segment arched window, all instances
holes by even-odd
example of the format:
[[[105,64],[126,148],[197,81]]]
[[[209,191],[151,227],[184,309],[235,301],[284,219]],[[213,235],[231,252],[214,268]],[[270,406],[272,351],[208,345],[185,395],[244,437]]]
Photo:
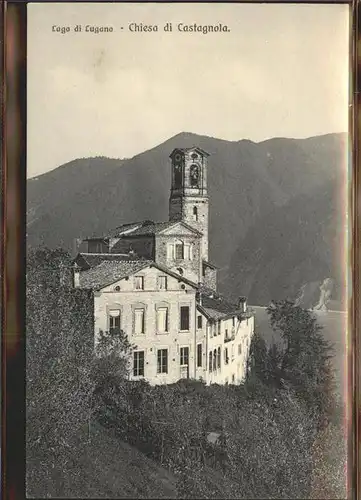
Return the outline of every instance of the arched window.
[[[198,221],[198,210],[196,206],[194,206],[193,209],[193,219],[194,221]]]
[[[177,241],[175,245],[175,259],[178,260],[183,260],[184,258],[184,245],[182,241]]]
[[[199,169],[198,165],[194,164],[190,166],[190,183],[191,187],[198,187],[199,185]]]
[[[180,188],[182,184],[182,167],[180,157],[178,154],[179,158],[175,158],[176,164],[175,162],[174,169],[174,187],[176,188]]]

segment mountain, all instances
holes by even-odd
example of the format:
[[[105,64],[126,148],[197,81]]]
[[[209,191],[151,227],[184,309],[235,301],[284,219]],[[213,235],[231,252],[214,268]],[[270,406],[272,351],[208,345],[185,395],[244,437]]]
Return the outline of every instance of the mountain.
[[[254,303],[262,304],[270,300],[276,287],[277,295],[294,293],[319,270],[320,280],[333,276],[337,270],[328,262],[337,262],[337,258],[327,256],[335,253],[332,242],[332,231],[335,201],[342,187],[344,159],[347,138],[345,134],[333,134],[305,139],[277,138],[258,143],[247,140],[233,142],[189,133],[180,133],[154,148],[129,159],[117,160],[100,157],[75,160],[52,171],[29,180],[27,193],[28,213],[27,218],[28,246],[46,245],[52,248],[58,246],[71,250],[75,238],[104,233],[123,223],[145,219],[167,220],[170,179],[169,154],[176,147],[190,147],[196,145],[209,152],[210,236],[210,260],[219,266],[220,290],[234,295],[249,294]],[[275,269],[274,260],[285,253],[285,248],[289,248],[287,269],[280,262]],[[300,231],[299,218],[312,222],[307,231]],[[299,249],[299,239],[305,240],[303,248]],[[278,235],[287,220],[282,238]],[[316,253],[309,251],[312,246]],[[290,265],[293,271],[290,277]],[[340,230],[337,220],[338,235]]]
[[[344,270],[342,264],[342,243],[344,239],[344,207],[340,199],[340,189],[337,183],[328,181],[309,194],[302,194],[294,197],[281,207],[276,207],[267,214],[260,216],[241,239],[238,247],[231,258],[229,277],[231,285],[231,292],[235,292],[242,287],[250,302],[256,305],[263,305],[272,299],[277,300],[286,297],[296,297],[304,283],[308,285],[301,304],[308,308],[316,305],[320,296],[319,287],[327,276],[336,282],[332,295],[338,302],[342,301]],[[340,304],[333,304],[333,307],[339,309]]]

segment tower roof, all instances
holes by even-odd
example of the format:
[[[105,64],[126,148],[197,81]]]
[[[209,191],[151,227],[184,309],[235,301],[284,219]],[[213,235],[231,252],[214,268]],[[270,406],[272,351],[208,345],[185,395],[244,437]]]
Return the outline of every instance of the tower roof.
[[[126,224],[117,228],[110,233],[114,237],[120,237],[127,236],[125,237],[142,236],[151,236],[159,234],[173,226],[182,225],[193,232],[193,233],[201,235],[202,233],[195,228],[191,226],[183,221],[177,221],[155,222],[148,220],[144,221],[130,224]]]
[[[197,151],[199,153],[203,156],[210,156],[210,154],[204,150],[196,146],[188,148],[176,148],[171,152],[170,157],[172,158],[177,152],[182,154],[193,151]]]

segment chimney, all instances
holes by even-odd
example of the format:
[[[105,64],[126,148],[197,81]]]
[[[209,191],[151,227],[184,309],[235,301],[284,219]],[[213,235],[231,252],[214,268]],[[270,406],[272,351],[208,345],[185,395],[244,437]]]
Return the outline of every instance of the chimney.
[[[246,312],[247,310],[247,298],[243,296],[239,297],[239,308],[242,312]]]
[[[80,287],[80,267],[75,263],[73,267],[73,282],[74,288],[76,288]]]
[[[129,259],[131,259],[132,260],[135,256],[135,252],[131,244],[130,243],[128,251]]]
[[[82,243],[82,239],[80,238],[74,238],[73,241],[73,246],[72,251],[73,255],[77,255],[79,252],[79,247],[80,247]]]

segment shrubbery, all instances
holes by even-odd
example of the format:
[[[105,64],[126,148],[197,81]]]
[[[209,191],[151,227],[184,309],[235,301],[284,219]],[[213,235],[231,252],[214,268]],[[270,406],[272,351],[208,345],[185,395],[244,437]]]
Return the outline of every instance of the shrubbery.
[[[137,448],[178,476],[178,498],[308,498],[342,493],[343,461],[331,460],[332,473],[337,480],[328,483],[322,445],[326,441],[331,448],[335,441],[338,449],[342,448],[340,421],[336,419],[330,363],[331,349],[312,315],[288,302],[273,303],[268,310],[271,324],[281,332],[282,345],[267,347],[258,331],[251,342],[247,379],[242,386],[207,386],[200,381],[182,380],[173,385],[152,387],[147,382],[132,382],[127,379],[126,355],[134,347],[127,341],[126,332],[102,333],[98,356],[94,358],[91,347],[93,340],[92,309],[89,315],[91,295],[64,287],[64,278],[57,274],[60,265],[63,271],[69,268],[69,257],[60,251],[53,254],[44,250],[29,259],[28,283],[27,356],[27,465],[28,489],[39,494],[40,488],[45,487],[49,496],[65,495],[61,476],[91,440],[91,423],[96,420],[113,431],[113,435]],[[210,433],[219,439],[211,443]]]

